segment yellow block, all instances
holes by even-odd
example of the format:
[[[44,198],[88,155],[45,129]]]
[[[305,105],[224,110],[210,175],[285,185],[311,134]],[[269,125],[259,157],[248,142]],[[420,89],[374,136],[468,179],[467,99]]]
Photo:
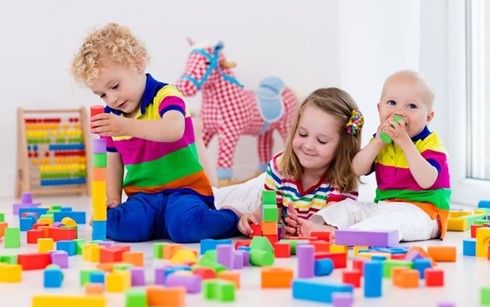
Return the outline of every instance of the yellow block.
[[[61,221],[61,223],[65,225],[66,226],[77,226],[77,225],[76,221],[69,217],[64,217]]]
[[[96,208],[100,207],[102,208],[106,208],[106,185],[105,181],[92,181],[92,208]]]
[[[46,253],[55,249],[54,246],[54,240],[51,238],[39,238],[37,241],[38,248],[38,252],[41,253]]]
[[[122,292],[129,288],[131,286],[131,282],[130,271],[113,271],[106,276],[106,291],[114,293],[115,292]]]
[[[95,243],[87,243],[89,244],[84,244],[82,247],[82,259],[86,261],[90,261],[91,257],[91,249],[95,246],[99,245]]]
[[[473,214],[472,213],[471,211],[463,210],[450,210],[449,214],[449,218],[455,218],[464,216],[469,215]]]
[[[354,246],[353,248],[354,256],[358,256],[359,255],[359,251],[362,250],[368,250],[369,248],[369,246]]]
[[[341,245],[331,244],[329,248],[329,251],[333,253],[347,253],[348,251],[348,246]]]
[[[47,225],[52,226],[53,222],[53,219],[48,217],[43,217],[39,218],[39,219],[37,223],[42,224],[49,224]]]
[[[86,306],[95,307],[106,307],[106,299],[102,296],[98,296],[64,295],[37,295],[32,297],[32,307],[60,307],[64,306],[77,307],[88,307]]]
[[[449,218],[448,221],[447,231],[466,231],[468,228],[468,222],[466,219],[456,218]]]
[[[192,263],[197,263],[197,251],[185,248],[184,248],[177,250],[172,257],[171,256],[170,262],[176,264]]]
[[[21,279],[22,266],[18,264],[9,264],[1,263],[0,266],[0,282],[10,283],[21,282],[22,278]]]
[[[490,228],[482,227],[483,228],[478,228],[476,231],[476,257],[485,257],[485,259],[488,255],[488,249],[490,237]]]

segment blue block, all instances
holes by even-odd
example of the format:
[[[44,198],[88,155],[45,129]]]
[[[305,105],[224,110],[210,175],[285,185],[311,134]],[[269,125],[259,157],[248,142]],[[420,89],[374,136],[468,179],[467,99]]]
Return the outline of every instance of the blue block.
[[[104,284],[105,282],[105,276],[103,272],[99,271],[92,271],[91,273],[90,271],[89,279],[90,283],[99,283]]]
[[[331,283],[327,282],[324,280],[320,281],[314,280],[297,279],[292,281],[292,286],[293,298],[319,302],[330,303],[332,302],[332,294],[336,292],[342,292],[353,293],[353,286],[351,285]]]
[[[480,200],[478,204],[478,208],[485,208],[490,209],[490,200]]]
[[[331,274],[334,268],[334,264],[332,260],[328,258],[323,258],[325,259],[319,259],[314,261],[314,275],[317,276],[326,276]]]
[[[24,231],[31,230],[33,226],[37,221],[35,217],[33,216],[26,216],[25,218],[21,218],[19,214],[19,225],[20,231]]]
[[[211,250],[216,250],[216,246],[220,244],[232,244],[232,241],[228,239],[219,240],[209,239],[205,239],[200,241],[200,253],[201,255],[205,254],[206,251]]]
[[[47,288],[60,288],[63,280],[63,274],[58,265],[50,265],[45,269],[44,274],[44,287]]]
[[[379,261],[364,262],[364,297],[381,297],[382,293],[382,286],[383,266],[383,262]]]
[[[57,242],[56,243],[56,250],[62,250],[66,252],[67,252],[68,256],[71,256],[76,255],[76,242],[74,241],[62,240]]]
[[[420,278],[423,279],[425,279],[425,269],[427,268],[431,268],[432,266],[430,259],[423,258],[421,259],[417,259],[413,260],[413,269],[418,270],[420,274]]]
[[[463,242],[463,255],[467,256],[471,256],[475,257],[476,255],[476,239],[474,238],[470,238],[468,239],[464,239]]]
[[[107,238],[105,234],[92,234],[92,241],[105,241]]]
[[[78,224],[86,224],[86,212],[80,211],[58,211],[53,214],[53,218],[54,222],[61,222],[61,221],[64,217],[68,217],[72,219]]]
[[[36,213],[38,217],[47,213],[48,212],[48,208],[32,207],[34,208],[19,208],[19,216],[22,216],[23,213],[28,212],[32,212]]]
[[[251,251],[251,248],[246,246],[240,246],[236,249],[239,250],[249,252]]]
[[[93,221],[92,224],[92,233],[95,235],[106,235],[106,225],[107,225],[106,221]]]

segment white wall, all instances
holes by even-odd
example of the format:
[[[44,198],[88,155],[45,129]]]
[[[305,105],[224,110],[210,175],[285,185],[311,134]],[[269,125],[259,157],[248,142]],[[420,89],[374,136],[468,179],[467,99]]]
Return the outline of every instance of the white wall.
[[[0,80],[0,95],[4,112],[0,125],[4,147],[0,152],[0,196],[13,196],[15,177],[16,141],[16,108],[72,108],[100,103],[97,97],[73,82],[69,74],[70,61],[82,40],[91,28],[115,21],[130,27],[136,35],[145,41],[151,57],[148,71],[161,81],[174,82],[182,72],[189,49],[185,37],[191,37],[198,41],[224,41],[227,58],[238,63],[236,71],[239,80],[248,87],[255,88],[262,77],[273,74],[281,77],[303,96],[319,87],[339,86],[349,91],[358,102],[368,119],[364,135],[365,140],[374,132],[377,123],[376,104],[383,79],[390,73],[399,68],[418,68],[434,81],[438,95],[447,91],[441,79],[444,72],[444,60],[433,62],[432,57],[436,51],[444,52],[443,43],[446,36],[444,4],[448,0],[438,0],[422,6],[423,1],[397,0],[315,0],[300,2],[293,0],[282,0],[234,2],[223,0],[200,1],[196,0],[177,1],[143,0],[137,3],[128,0],[82,1],[44,0],[19,0],[1,4],[0,12],[0,34],[2,38]],[[254,137],[243,137],[238,146],[235,167],[237,179],[251,175],[256,165]],[[374,188],[371,183],[361,189],[362,199],[370,199]],[[198,110],[199,97],[188,101],[193,109]],[[443,119],[436,118],[435,127],[444,131]],[[216,154],[216,142],[211,142],[211,153]],[[283,146],[279,142],[274,148],[278,150]]]

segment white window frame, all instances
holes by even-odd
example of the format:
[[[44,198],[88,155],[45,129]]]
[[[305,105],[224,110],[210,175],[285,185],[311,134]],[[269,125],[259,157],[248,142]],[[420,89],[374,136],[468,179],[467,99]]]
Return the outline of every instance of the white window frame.
[[[478,202],[483,199],[490,200],[490,181],[480,180],[468,178],[469,171],[471,166],[467,157],[471,154],[470,141],[469,137],[471,130],[475,128],[473,123],[479,121],[468,120],[469,109],[466,102],[470,97],[467,96],[467,89],[471,88],[466,68],[466,54],[470,51],[466,44],[467,31],[466,20],[466,0],[448,1],[448,86],[449,107],[448,118],[450,122],[455,124],[448,124],[450,139],[447,146],[449,154],[449,159],[451,175],[451,182],[453,191],[452,198],[453,203],[473,206],[477,206]],[[473,84],[470,93],[473,95],[478,94],[477,88],[482,89],[482,85]]]

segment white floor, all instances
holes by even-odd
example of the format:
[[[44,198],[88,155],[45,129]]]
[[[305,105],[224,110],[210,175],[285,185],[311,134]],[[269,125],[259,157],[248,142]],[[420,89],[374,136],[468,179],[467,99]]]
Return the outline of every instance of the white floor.
[[[404,289],[393,286],[390,278],[383,280],[383,297],[375,299],[364,298],[362,287],[354,290],[354,306],[437,306],[442,302],[449,302],[457,306],[480,306],[479,292],[481,288],[490,286],[490,262],[485,259],[462,256],[462,239],[470,237],[468,232],[449,232],[445,241],[434,240],[423,242],[417,242],[417,246],[441,245],[456,246],[458,250],[458,256],[456,263],[441,263],[437,265],[444,270],[445,278],[445,286],[440,288],[426,288],[422,280],[418,289]],[[95,268],[96,264],[84,261],[78,256],[72,256],[69,261],[70,268],[63,270],[64,278],[62,287],[58,289],[43,289],[43,270],[22,272],[22,282],[12,284],[0,283],[0,306],[31,306],[32,297],[37,294],[83,294],[83,289],[79,283],[79,271],[83,268]],[[241,272],[241,287],[236,293],[236,302],[225,304],[228,306],[263,306],[267,304],[271,306],[315,306],[321,304],[307,301],[293,299],[291,289],[274,290],[270,289],[265,290],[260,287],[260,268],[254,267],[246,267]],[[68,206],[76,210],[85,210],[90,217],[91,200],[87,197],[61,196],[56,198],[50,197],[35,197],[35,201],[41,202],[43,206],[57,205]],[[148,285],[153,283],[153,269],[164,264],[164,260],[153,260],[152,253],[153,242],[130,244],[133,251],[143,251],[145,255],[146,280]],[[12,204],[19,200],[11,198],[0,198],[0,212],[5,213],[7,222],[11,225],[18,225],[18,219],[12,215]],[[20,252],[37,252],[37,245],[26,245],[24,232],[21,239],[22,245],[20,249],[4,249],[3,244],[3,238],[0,242],[0,255],[16,254]],[[186,299],[186,306],[214,306],[223,305],[222,303],[206,301],[201,294],[187,294]],[[107,306],[125,306],[124,294],[105,294],[107,301]],[[286,259],[276,259],[274,266],[297,268],[296,256]],[[341,283],[341,270],[335,270],[330,276],[317,279]],[[89,240],[91,236],[90,227],[82,224],[79,228],[79,237]],[[188,247],[199,250],[199,244],[189,244]],[[352,267],[349,260],[348,267]]]

